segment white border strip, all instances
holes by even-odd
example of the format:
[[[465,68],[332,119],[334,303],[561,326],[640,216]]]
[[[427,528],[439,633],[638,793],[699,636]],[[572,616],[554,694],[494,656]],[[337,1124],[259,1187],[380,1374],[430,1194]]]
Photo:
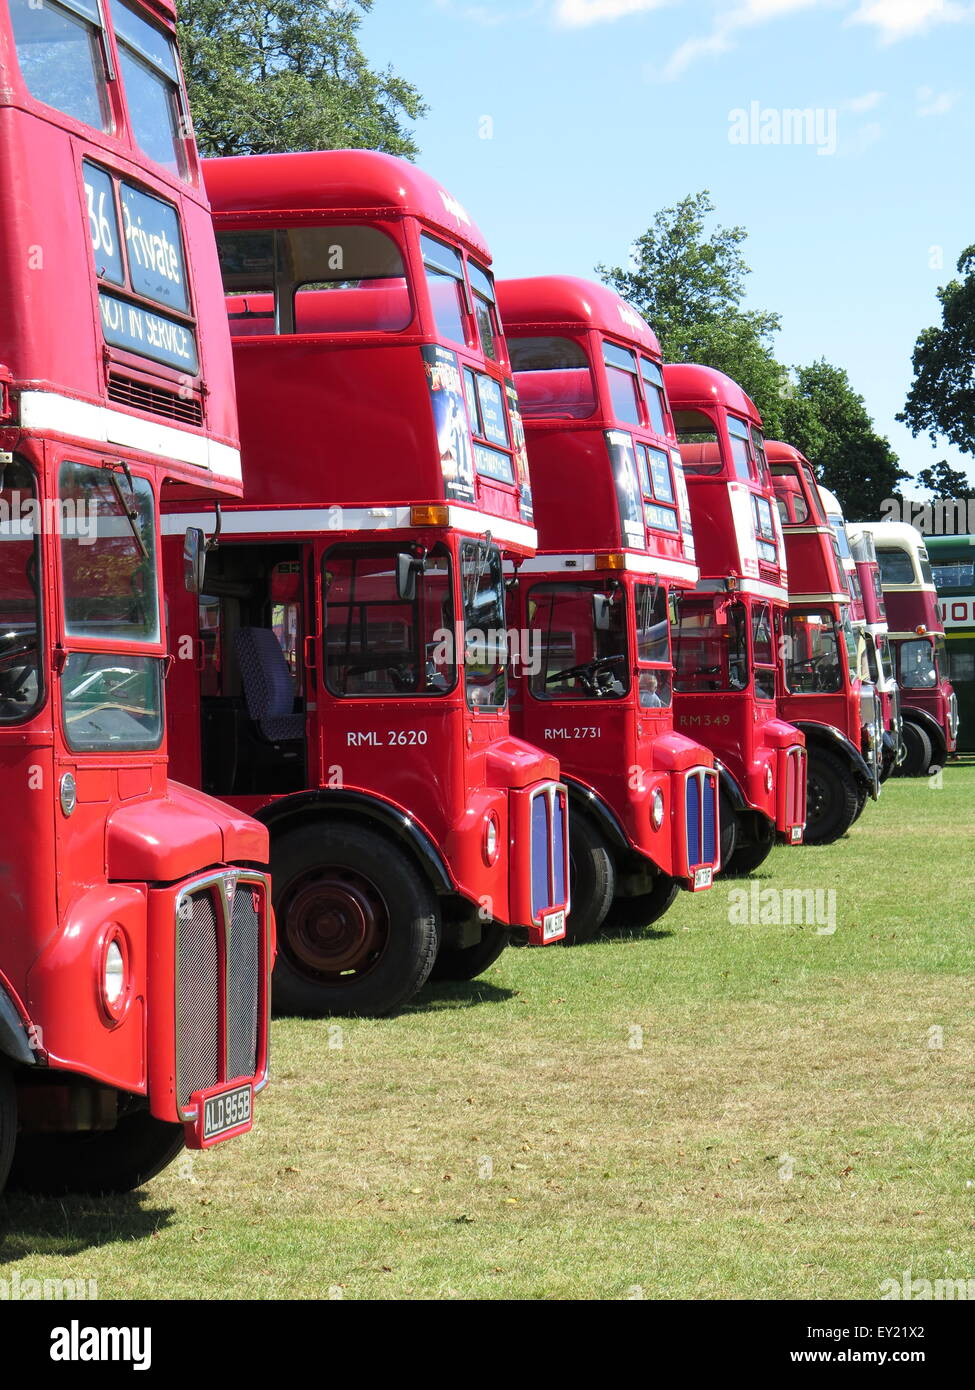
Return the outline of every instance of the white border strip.
[[[41,433],[52,432],[99,444],[114,444],[194,466],[215,476],[240,482],[242,478],[240,451],[203,436],[105,407],[46,391],[23,391],[20,396],[20,424],[23,429]]]
[[[681,579],[690,584],[697,583],[698,571],[696,566],[675,561],[621,551],[599,553],[619,553],[624,556],[625,570],[636,573]],[[580,553],[540,554],[525,560],[519,569],[524,573],[541,573],[557,571],[578,572],[593,572],[597,570],[596,553]],[[605,567],[599,567],[599,572],[609,574],[615,572]]]
[[[343,507],[337,505],[330,507],[272,509],[237,507],[222,510],[221,535],[307,534],[347,531],[423,530],[428,528],[413,526],[410,506],[362,508]],[[448,506],[448,526],[477,537],[489,531],[494,541],[515,543],[533,549],[537,538],[534,528],[461,507]],[[211,532],[215,522],[214,512],[169,512],[162,516],[163,534],[181,534],[191,525]]]

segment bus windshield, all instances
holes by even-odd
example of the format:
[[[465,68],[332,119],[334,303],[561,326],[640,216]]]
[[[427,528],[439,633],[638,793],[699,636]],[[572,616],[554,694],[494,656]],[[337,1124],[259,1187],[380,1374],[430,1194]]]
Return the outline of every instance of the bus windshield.
[[[3,571],[0,586],[0,725],[23,722],[40,709],[43,695],[39,650],[41,587],[38,580],[40,528],[33,526],[26,527],[16,518],[18,508],[25,511],[25,504],[36,505],[36,489],[33,473],[18,461],[3,466],[0,482],[0,501],[5,519],[0,525],[0,565]]]
[[[485,541],[462,540],[460,549],[465,631],[465,669],[467,704],[472,709],[503,708],[507,699],[507,632],[502,562],[498,547]]]
[[[836,693],[844,688],[843,674],[844,666],[849,669],[851,657],[844,639],[844,651],[840,646],[840,624],[826,611],[789,612],[786,617],[786,650],[785,679],[789,692],[800,694]]]
[[[415,589],[412,596],[403,596],[397,579],[401,556],[412,553],[397,545],[361,546],[343,543],[328,550],[323,562],[326,685],[333,694],[341,697],[440,696],[456,686],[456,664],[453,653],[452,565],[446,548],[438,545],[422,558],[415,556]]]
[[[745,691],[749,678],[747,613],[743,602],[718,596],[712,597],[681,596],[674,633],[674,657],[677,690],[683,692],[720,691]]]
[[[934,648],[930,640],[926,638],[902,642],[899,647],[899,682],[905,689],[917,689],[934,688],[938,682]]]
[[[617,580],[572,581],[537,584],[528,592],[527,607],[530,629],[532,664],[529,691],[538,700],[620,699],[629,689],[625,592]],[[655,657],[660,655],[659,635],[654,633],[652,621],[640,646]],[[663,695],[647,681],[647,695],[660,694],[659,703],[663,703]],[[652,618],[652,606],[643,617]]]

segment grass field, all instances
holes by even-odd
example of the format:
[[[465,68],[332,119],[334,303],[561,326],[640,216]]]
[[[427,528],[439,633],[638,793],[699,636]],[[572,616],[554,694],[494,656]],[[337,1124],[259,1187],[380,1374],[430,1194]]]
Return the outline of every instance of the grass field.
[[[0,1277],[95,1279],[101,1298],[343,1297],[348,1298],[877,1298],[887,1278],[975,1278],[975,1113],[971,1064],[975,1050],[975,764],[948,769],[940,789],[925,781],[891,782],[843,842],[825,849],[777,850],[757,874],[759,887],[835,890],[835,926],[775,925],[765,897],[765,922],[729,921],[729,883],[679,901],[655,931],[574,949],[510,950],[473,985],[427,988],[406,1015],[383,1021],[277,1021],[272,1082],[250,1136],[175,1166],[128,1200],[6,1201]]]

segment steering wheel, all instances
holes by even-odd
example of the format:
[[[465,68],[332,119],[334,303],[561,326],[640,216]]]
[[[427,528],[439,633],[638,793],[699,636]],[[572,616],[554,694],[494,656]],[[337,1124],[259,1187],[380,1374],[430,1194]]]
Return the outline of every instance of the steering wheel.
[[[625,654],[614,654],[556,672],[548,674],[545,679],[546,684],[578,677],[588,695],[599,697],[611,693],[608,685],[600,683],[599,676],[600,670],[626,660]],[[605,671],[606,675],[611,676],[611,672]]]

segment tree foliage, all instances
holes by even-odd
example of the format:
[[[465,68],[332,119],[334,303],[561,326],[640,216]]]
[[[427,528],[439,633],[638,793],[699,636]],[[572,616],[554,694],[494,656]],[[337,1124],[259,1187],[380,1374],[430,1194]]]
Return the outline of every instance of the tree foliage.
[[[598,266],[597,274],[644,315],[658,333],[665,361],[702,363],[727,373],[751,396],[762,415],[766,437],[784,440],[801,449],[818,468],[822,481],[838,495],[848,515],[866,518],[877,514],[881,500],[894,494],[904,474],[888,441],[876,433],[862,397],[855,393],[845,371],[822,360],[790,372],[774,357],[774,337],[781,323],[775,312],[742,308],[749,268],[741,251],[748,234],[743,227],[705,229],[715,205],[705,190],[657,213],[650,228],[632,246],[630,268]]]
[[[373,71],[359,45],[358,31],[363,15],[372,9],[372,0],[208,0],[181,0],[179,34],[191,108],[200,151],[207,157],[335,148],[368,148],[412,158],[419,152],[406,123],[418,119],[427,111],[416,88],[389,68]]]
[[[933,442],[941,436],[966,453],[975,453],[975,248],[974,244],[963,252],[957,265],[958,278],[937,291],[942,310],[942,325],[924,330],[917,339],[913,355],[914,380],[903,413],[897,418],[908,424],[915,436],[927,430]]]

